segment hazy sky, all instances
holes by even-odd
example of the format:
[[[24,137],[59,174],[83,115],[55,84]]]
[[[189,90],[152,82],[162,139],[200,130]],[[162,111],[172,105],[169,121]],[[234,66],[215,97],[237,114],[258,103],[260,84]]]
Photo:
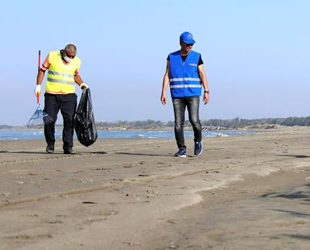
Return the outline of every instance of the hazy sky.
[[[179,0],[162,0],[150,1],[146,0],[82,1],[59,1],[12,0],[0,2],[1,55],[0,66],[0,124],[15,125],[25,125],[36,108],[34,93],[36,81],[38,50],[42,50],[42,61],[48,52],[61,49],[68,43],[75,43],[78,48],[78,56],[82,59],[81,77],[91,88],[96,121],[141,120],[151,119],[164,121],[173,120],[173,114],[171,100],[164,106],[159,102],[163,75],[168,54],[179,49],[179,36],[184,30],[192,33],[196,42],[192,49],[201,53],[211,92],[209,105],[201,105],[200,115],[201,119],[222,118],[250,118],[304,116],[310,116],[310,72],[309,68],[310,50],[310,0],[304,0]],[[44,98],[41,94],[41,102],[43,107]],[[78,87],[77,94],[81,94]]]

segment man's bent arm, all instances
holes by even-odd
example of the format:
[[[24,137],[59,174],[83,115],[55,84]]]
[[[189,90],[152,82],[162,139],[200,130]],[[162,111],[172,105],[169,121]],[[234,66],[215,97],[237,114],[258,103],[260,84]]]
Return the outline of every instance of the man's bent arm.
[[[209,91],[208,85],[207,81],[207,79],[204,69],[203,64],[202,64],[198,66],[198,70],[199,76],[203,86],[204,90],[203,98],[204,102],[204,104],[207,104],[209,101],[209,93],[205,92],[206,91],[210,92]]]
[[[37,85],[41,85],[45,75],[45,71],[41,69],[38,71],[37,78]]]
[[[74,75],[74,79],[76,83],[80,86],[83,82],[83,81],[79,75]]]

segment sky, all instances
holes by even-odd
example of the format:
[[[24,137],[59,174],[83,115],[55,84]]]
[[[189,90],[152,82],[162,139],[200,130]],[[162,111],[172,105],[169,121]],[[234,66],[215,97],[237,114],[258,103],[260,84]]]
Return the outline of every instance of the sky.
[[[39,49],[43,60],[50,51],[60,50],[70,43],[76,44],[78,51],[77,55],[82,61],[80,72],[82,79],[90,86],[96,121],[151,120],[173,121],[173,109],[169,92],[167,88],[168,101],[164,107],[160,101],[162,82],[168,54],[179,49],[179,37],[182,32],[187,31],[191,32],[196,42],[192,49],[202,54],[210,92],[210,104],[200,106],[200,116],[201,120],[242,118],[247,119],[310,116],[310,72],[309,68],[310,48],[310,1],[306,0],[182,0],[162,0],[150,1],[146,0],[82,1],[73,0],[61,1],[11,0],[0,2],[1,59],[0,64],[0,125],[25,125],[37,107],[34,93],[36,79]],[[40,95],[41,108],[44,106],[44,96]],[[79,98],[81,92],[77,85],[76,92]]]

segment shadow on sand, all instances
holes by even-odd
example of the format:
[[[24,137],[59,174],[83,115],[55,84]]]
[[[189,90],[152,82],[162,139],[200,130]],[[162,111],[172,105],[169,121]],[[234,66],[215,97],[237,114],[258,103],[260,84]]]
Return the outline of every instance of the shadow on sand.
[[[276,199],[277,198],[287,199],[296,201],[301,202],[304,204],[310,205],[310,183],[307,184],[291,188],[290,190],[284,190],[286,191],[268,193],[260,196],[262,198]],[[310,213],[309,215],[306,216],[310,216]],[[283,212],[285,212],[284,209]]]
[[[301,158],[310,158],[310,156],[305,155],[301,155],[295,154],[297,155],[291,154],[281,154],[276,156],[286,157],[290,157]]]
[[[305,235],[297,234],[295,235],[291,234],[289,235],[284,235],[286,236],[297,239],[306,240],[310,240],[310,236],[309,235]]]
[[[41,152],[29,151],[0,151],[0,153],[18,154],[36,154],[53,155],[64,155],[64,153],[62,152],[47,153],[45,152],[39,151]],[[94,151],[92,152],[75,152],[72,154],[67,154],[70,155],[101,155],[108,154],[107,152],[103,151]]]
[[[307,185],[300,186],[295,188],[294,187],[292,192],[286,191],[288,192],[282,191],[284,192],[274,192],[265,194],[260,197],[265,198],[281,198],[293,200],[297,200],[310,201],[310,184],[305,184]],[[294,189],[299,189],[295,191],[294,190]]]

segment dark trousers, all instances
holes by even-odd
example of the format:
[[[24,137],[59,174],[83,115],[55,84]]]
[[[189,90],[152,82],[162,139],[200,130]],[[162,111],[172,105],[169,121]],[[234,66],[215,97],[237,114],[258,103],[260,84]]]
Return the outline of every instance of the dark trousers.
[[[51,94],[45,93],[45,105],[44,110],[52,119],[53,117],[54,122],[50,124],[44,126],[44,132],[46,141],[49,146],[53,146],[55,142],[55,124],[57,119],[57,115],[60,109],[63,118],[63,132],[62,136],[63,144],[63,150],[74,147],[73,146],[74,120],[77,103],[77,96],[75,93],[63,95],[57,94]]]
[[[200,100],[199,96],[195,96],[193,97],[188,97],[172,98],[175,120],[175,126],[174,128],[175,132],[175,136],[178,148],[186,148],[184,137],[184,130],[185,114],[185,110],[187,107],[189,118],[189,120],[193,128],[194,134],[194,141],[199,143],[202,139],[202,131],[201,124],[199,118],[199,104]]]

